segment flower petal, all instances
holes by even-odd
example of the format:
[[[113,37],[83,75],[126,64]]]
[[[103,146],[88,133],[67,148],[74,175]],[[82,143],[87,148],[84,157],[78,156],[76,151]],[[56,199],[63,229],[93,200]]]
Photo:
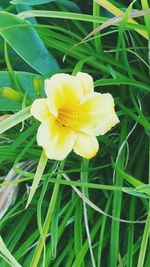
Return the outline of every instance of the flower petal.
[[[37,119],[42,122],[43,120],[47,119],[50,115],[50,113],[46,103],[47,101],[47,100],[43,98],[44,99],[38,99],[33,102],[30,110],[31,114]]]
[[[84,91],[84,95],[86,94],[94,91],[94,85],[92,76],[89,75],[89,74],[81,72],[78,72],[76,76],[76,77],[80,82]]]
[[[74,146],[75,138],[75,134],[73,131],[62,126],[59,126],[59,132],[57,132],[57,138],[55,138],[52,140],[51,140],[49,144],[45,149],[46,156],[50,159],[58,160],[62,160],[70,153]]]
[[[71,151],[73,148],[75,140],[75,133],[70,129],[66,127],[61,126],[55,119],[54,117],[48,119],[41,123],[37,133],[37,139],[38,145],[43,147],[45,151],[46,155],[49,159],[59,160],[63,160]]]
[[[44,148],[48,147],[51,141],[55,142],[55,141],[57,138],[57,133],[58,127],[54,117],[51,117],[47,119],[42,122],[38,129],[37,134],[37,141],[38,145],[43,147]]]
[[[47,104],[51,113],[55,116],[59,115],[58,114],[59,109],[61,109],[66,106],[68,110],[73,108],[71,107],[79,103],[83,95],[83,89],[79,81],[73,76],[66,74],[54,74],[50,79],[45,81],[45,90],[48,97],[47,102]]]
[[[83,97],[80,108],[80,123],[81,127],[80,130],[89,134],[95,135],[95,136],[104,134],[119,122],[119,120],[115,112],[114,107],[114,102],[113,98],[110,93],[104,94],[102,94],[94,92]]]
[[[96,137],[91,136],[83,133],[78,133],[77,136],[76,141],[74,147],[74,152],[79,155],[87,159],[89,159],[95,156],[99,148],[99,145],[97,140]]]

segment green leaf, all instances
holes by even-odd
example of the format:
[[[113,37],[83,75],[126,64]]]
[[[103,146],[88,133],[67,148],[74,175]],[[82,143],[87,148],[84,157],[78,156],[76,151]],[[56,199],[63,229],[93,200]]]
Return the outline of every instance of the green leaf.
[[[34,69],[38,72],[44,75],[48,75],[51,71],[55,71],[59,69],[58,65],[56,61],[49,52],[46,48],[42,41],[35,30],[29,26],[32,25],[27,21],[20,18],[15,15],[6,12],[0,11],[0,34],[6,41],[19,55],[25,61]],[[20,26],[25,26],[23,27],[18,27]]]
[[[21,103],[19,103],[15,101],[7,99],[3,97],[1,97],[0,100],[0,111],[17,111],[21,109]]]
[[[0,134],[4,133],[4,132],[18,124],[31,117],[32,116],[30,112],[30,106],[27,107],[16,113],[12,115],[5,120],[1,122],[0,123]]]
[[[142,192],[148,194],[150,194],[150,184],[146,184],[138,187],[136,187],[135,191],[138,192]]]
[[[21,267],[21,266],[16,260],[10,252],[6,246],[1,236],[0,237],[0,250],[3,255],[7,258],[12,265],[13,266],[17,267]]]
[[[36,172],[34,178],[31,188],[30,193],[28,198],[27,203],[25,208],[27,208],[32,200],[33,197],[37,189],[41,178],[43,174],[44,170],[46,166],[47,160],[48,160],[45,154],[44,150],[43,150],[38,164]]]
[[[1,0],[0,3],[1,8],[4,9],[7,7],[8,7],[9,3],[9,0]]]
[[[56,3],[64,5],[69,8],[76,12],[80,12],[80,10],[78,6],[74,3],[70,2],[72,1],[64,0],[14,0],[9,3],[14,4],[21,4],[36,5],[48,3],[52,2],[56,2]]]
[[[43,4],[51,2],[65,2],[62,0],[63,1],[59,0],[61,1],[57,0],[59,1],[55,0],[14,0],[9,3],[14,4],[25,4],[34,5]]]
[[[149,28],[150,22],[150,15],[146,15],[144,16],[145,24],[146,26],[149,39],[150,41],[150,26]],[[147,0],[141,0],[142,9],[144,10],[149,9],[149,7],[150,5],[149,5]]]
[[[26,4],[16,4],[16,9],[17,13],[20,13],[24,11],[28,11],[32,10],[32,7],[30,5]],[[29,18],[28,21],[33,24],[38,24],[37,20],[34,18]]]
[[[25,95],[27,95],[28,99],[29,97],[32,103],[32,99],[33,101],[35,97],[34,93],[34,80],[38,77],[41,81],[41,83],[43,83],[43,79],[41,76],[34,74],[23,72],[14,72],[14,74],[18,83],[20,89],[24,96]],[[0,111],[17,111],[21,109],[22,107],[22,103],[8,99],[5,97],[0,97]],[[0,74],[0,89],[7,86],[8,87],[15,88],[13,89],[17,90],[16,86],[10,75],[11,74],[7,71],[1,71]],[[43,88],[43,84],[42,86],[41,90]]]

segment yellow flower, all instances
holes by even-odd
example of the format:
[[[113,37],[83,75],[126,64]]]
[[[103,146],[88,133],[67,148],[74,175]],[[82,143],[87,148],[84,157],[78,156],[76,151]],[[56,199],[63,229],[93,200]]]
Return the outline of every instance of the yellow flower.
[[[78,72],[76,76],[72,76],[67,74],[55,74],[49,79],[45,80],[45,90],[47,98],[38,99],[33,102],[31,109],[31,114],[41,122],[37,134],[37,143],[44,148],[46,156],[50,159],[63,160],[71,151],[73,149],[75,153],[85,158],[89,159],[95,156],[99,148],[99,145],[96,136],[105,134],[108,131],[119,122],[119,120],[114,109],[114,101],[110,93],[102,94],[94,92],[93,78],[89,74]]]

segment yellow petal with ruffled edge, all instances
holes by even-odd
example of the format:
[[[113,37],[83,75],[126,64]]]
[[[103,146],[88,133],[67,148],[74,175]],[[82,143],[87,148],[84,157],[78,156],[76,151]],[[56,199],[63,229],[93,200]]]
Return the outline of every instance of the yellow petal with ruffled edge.
[[[102,94],[93,92],[93,80],[91,76],[85,73],[79,72],[75,77],[67,74],[59,74],[53,75],[50,79],[45,81],[45,90],[47,95],[47,99],[39,99],[34,101],[31,108],[31,112],[34,117],[38,119],[41,123],[37,133],[37,139],[38,145],[43,147],[48,158],[58,160],[62,160],[74,149],[75,153],[85,158],[89,159],[95,156],[99,148],[98,142],[95,136],[103,135],[119,122],[119,120],[114,109],[114,101],[111,94]]]
[[[53,140],[52,138],[49,143],[45,148],[45,153],[48,158],[56,160],[63,160],[72,150],[74,146],[75,140],[75,134],[72,130],[68,128],[68,129],[62,126],[57,127],[59,128],[56,134],[56,137],[55,135]]]
[[[102,94],[94,92],[89,94],[88,94],[82,98],[82,101],[78,112],[80,115],[80,131],[96,136],[105,134],[105,133],[118,123],[119,123],[119,120],[115,112],[114,107],[114,102],[113,98],[110,93],[104,94]]]
[[[92,76],[89,75],[89,74],[81,72],[78,72],[76,76],[74,76],[78,79],[82,86],[84,95],[86,94],[94,91],[94,85]]]
[[[46,103],[47,103],[47,100],[45,99],[38,99],[34,101],[31,107],[30,111],[33,116],[38,120],[41,122],[48,118],[50,115],[50,113],[48,107]]]
[[[73,76],[66,74],[56,74],[52,76],[52,78],[45,80],[45,89],[47,96],[47,104],[49,108],[49,110],[54,116],[58,116],[58,111],[64,107],[68,110],[72,109],[73,106],[79,104],[79,103],[83,96],[83,89],[79,81]]]
[[[44,147],[42,148],[46,148],[53,139],[53,143],[57,138],[56,134],[58,130],[58,126],[56,122],[54,117],[51,117],[47,119],[42,122],[38,129],[37,134],[37,141],[38,145]]]
[[[37,139],[38,145],[43,147],[45,151],[46,156],[51,159],[58,160],[62,160],[70,153],[74,146],[75,138],[75,133],[70,129],[66,127],[61,126],[55,119],[56,118],[50,118],[41,123],[37,133]]]
[[[99,147],[98,141],[97,141],[96,137],[91,136],[83,133],[77,133],[76,140],[74,147],[74,152],[79,155],[87,159],[89,159],[93,157],[97,154]]]

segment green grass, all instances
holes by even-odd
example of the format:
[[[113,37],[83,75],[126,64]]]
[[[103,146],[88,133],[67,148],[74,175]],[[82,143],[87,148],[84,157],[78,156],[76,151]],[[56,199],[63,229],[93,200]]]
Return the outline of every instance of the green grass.
[[[0,124],[0,204],[4,197],[2,189],[8,186],[12,190],[14,184],[18,184],[18,197],[0,221],[0,266],[5,267],[11,266],[36,267],[105,267],[150,267],[149,244],[150,220],[150,204],[149,200],[150,192],[150,115],[149,111],[150,93],[149,23],[150,15],[146,15],[135,18],[136,22],[128,20],[134,10],[144,10],[149,8],[148,1],[136,1],[129,6],[126,1],[86,1],[86,5],[80,1],[61,1],[20,0],[10,3],[0,0],[0,33],[1,37],[0,48],[0,119],[4,120]],[[89,161],[82,159],[72,152],[63,162],[57,162],[45,159],[41,148],[37,146],[36,137],[38,122],[29,114],[30,106],[36,97],[43,95],[43,80],[55,73],[76,73],[83,70],[94,77],[95,91],[103,93],[110,92],[114,98],[120,123],[104,136],[99,136],[100,149],[97,155]],[[83,41],[88,34],[114,16],[123,15],[122,20],[113,25],[109,24],[103,30],[95,32]],[[18,180],[3,181],[10,170]],[[17,3],[30,3],[30,5],[17,5]],[[28,162],[33,163],[30,168],[26,167]],[[2,115],[11,115],[6,120]],[[10,196],[6,194],[8,201]]]

